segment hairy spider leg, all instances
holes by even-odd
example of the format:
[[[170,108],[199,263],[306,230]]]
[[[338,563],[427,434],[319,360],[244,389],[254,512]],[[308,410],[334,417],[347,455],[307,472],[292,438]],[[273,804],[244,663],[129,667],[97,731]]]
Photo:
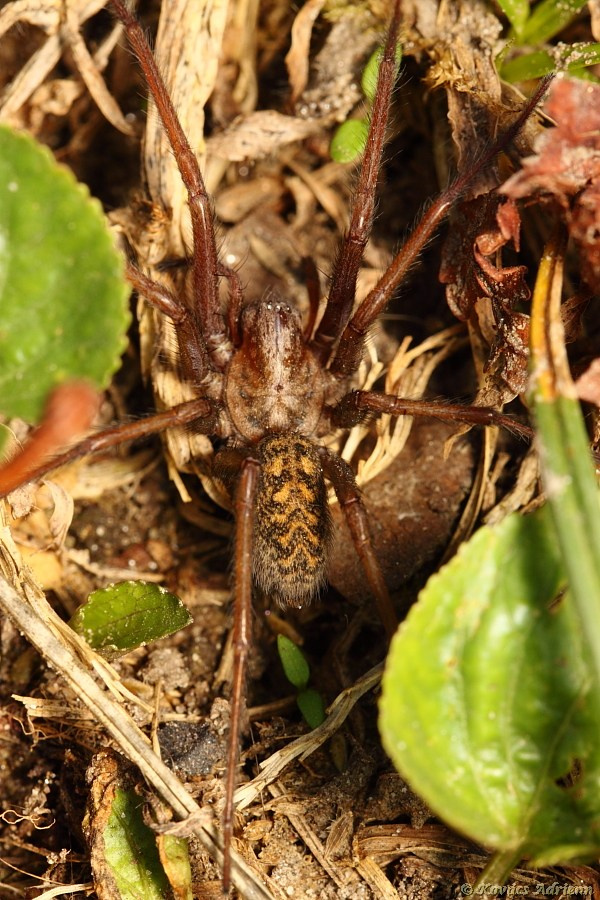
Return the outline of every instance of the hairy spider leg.
[[[350,428],[362,422],[368,413],[429,417],[448,422],[458,422],[470,425],[501,427],[527,439],[531,439],[534,435],[533,429],[510,416],[506,415],[491,407],[448,403],[441,401],[432,401],[410,400],[381,392],[356,390],[346,395],[335,408],[332,414],[332,421],[339,427]]]
[[[15,458],[15,463],[19,462],[19,468],[13,467],[12,461],[0,468],[0,499],[25,483],[41,479],[50,472],[81,457],[102,452],[127,442],[145,438],[172,428],[194,424],[195,429],[202,433],[214,433],[214,417],[210,403],[204,399],[195,399],[133,422],[124,423],[91,435],[63,452],[58,452],[65,444],[64,433],[58,434],[52,447],[48,447],[46,440],[39,444],[37,437],[41,430],[46,431],[46,420],[55,418],[55,410],[51,408],[24,448],[27,453],[27,470],[23,471],[22,454]],[[32,446],[33,453],[28,450]]]
[[[241,471],[235,494],[235,539],[234,562],[235,612],[233,628],[233,649],[235,661],[231,689],[228,763],[225,778],[225,792],[223,818],[223,860],[222,883],[224,892],[229,892],[231,881],[231,850],[234,826],[234,807],[233,798],[237,779],[245,681],[248,655],[252,639],[252,571],[254,516],[254,501],[261,465],[251,457],[246,457],[241,464]]]
[[[202,380],[210,364],[219,371],[223,371],[232,353],[219,303],[218,288],[218,260],[211,204],[196,156],[189,143],[178,118],[140,24],[122,0],[112,0],[113,6],[125,28],[129,42],[141,67],[171,145],[182,179],[187,191],[193,234],[193,307],[185,324],[191,339],[185,342],[202,349],[204,371],[198,371],[194,360],[184,359],[184,365],[190,366],[186,374],[197,381]]]
[[[483,170],[487,168],[499,153],[513,141],[541,101],[553,76],[547,76],[540,84],[514,121],[503,133],[451,182],[449,186],[438,196],[424,212],[416,227],[402,245],[389,267],[376,285],[362,302],[346,326],[341,321],[336,336],[340,337],[330,365],[331,372],[340,376],[348,376],[355,372],[360,364],[367,332],[387,305],[396,289],[414,264],[432,236],[443,221],[454,203],[458,201]]]
[[[324,365],[329,360],[334,346],[350,317],[355,298],[357,278],[365,247],[371,232],[374,215],[376,186],[381,164],[392,93],[397,71],[396,52],[400,23],[400,0],[396,0],[393,11],[381,60],[371,114],[367,141],[354,194],[349,227],[339,247],[331,279],[330,289],[324,312],[316,331],[311,346]]]
[[[320,448],[324,472],[331,482],[351,533],[353,543],[375,597],[378,613],[386,632],[390,641],[398,627],[398,621],[390,595],[371,541],[367,514],[360,498],[360,493],[351,467],[340,457],[324,448]]]

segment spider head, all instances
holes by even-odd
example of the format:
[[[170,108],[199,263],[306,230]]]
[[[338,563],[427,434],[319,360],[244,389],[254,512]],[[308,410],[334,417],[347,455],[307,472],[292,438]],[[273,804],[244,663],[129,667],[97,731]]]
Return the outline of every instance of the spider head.
[[[234,426],[244,441],[257,442],[267,433],[288,432],[309,435],[313,433],[321,416],[325,393],[325,384],[321,368],[304,337],[299,314],[286,303],[271,298],[244,308],[241,317],[241,344],[235,352],[227,372],[226,403]]]

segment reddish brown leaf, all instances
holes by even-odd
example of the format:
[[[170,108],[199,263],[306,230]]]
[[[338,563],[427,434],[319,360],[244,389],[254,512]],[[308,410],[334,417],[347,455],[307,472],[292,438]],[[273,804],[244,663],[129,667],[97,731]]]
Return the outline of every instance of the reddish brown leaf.
[[[600,286],[600,85],[573,79],[560,79],[552,84],[546,110],[556,121],[556,126],[548,129],[537,138],[535,145],[536,155],[523,161],[523,169],[511,177],[502,188],[503,193],[513,198],[523,198],[541,192],[551,196],[565,211],[569,231],[580,251],[583,277],[593,290],[597,290]]]
[[[497,195],[489,194],[462,205],[446,243],[440,280],[448,285],[447,298],[450,308],[458,318],[467,319],[471,316],[476,302],[485,297],[490,299],[494,331],[494,335],[486,370],[506,383],[513,393],[521,393],[526,387],[529,316],[514,310],[515,305],[529,300],[530,292],[525,282],[526,267],[497,268],[486,258],[496,254],[510,241],[518,250],[520,234],[520,215],[514,200],[502,200]]]
[[[595,359],[581,376],[577,380],[575,386],[580,399],[600,407],[600,359]]]
[[[452,222],[443,250],[439,278],[441,283],[446,284],[446,298],[452,313],[461,320],[466,321],[471,317],[475,304],[486,293],[481,289],[474,257],[474,247],[482,240],[486,253],[495,252],[504,242],[499,236],[496,215],[500,198],[492,194],[487,194],[461,204],[452,217]]]
[[[600,183],[594,182],[580,195],[573,208],[569,227],[571,235],[579,248],[582,268],[582,276],[593,291],[598,291],[600,287]]]

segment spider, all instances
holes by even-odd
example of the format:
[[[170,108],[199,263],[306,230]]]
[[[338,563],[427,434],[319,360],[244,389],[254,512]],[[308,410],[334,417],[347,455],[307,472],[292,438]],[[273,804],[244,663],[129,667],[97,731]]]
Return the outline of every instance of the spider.
[[[349,228],[341,243],[331,276],[330,291],[319,319],[320,296],[309,286],[309,312],[306,323],[287,300],[272,295],[259,302],[245,303],[239,276],[219,261],[211,204],[196,157],[185,136],[140,25],[122,0],[112,0],[155,102],[188,195],[193,241],[191,256],[191,300],[176,295],[128,262],[127,275],[134,289],[175,325],[182,378],[193,387],[196,398],[143,420],[112,428],[88,438],[28,475],[29,479],[78,456],[181,425],[219,440],[213,471],[231,490],[235,518],[233,647],[234,665],[223,824],[224,846],[223,889],[229,890],[237,757],[243,718],[245,677],[251,641],[251,610],[253,581],[283,607],[302,607],[316,597],[326,578],[331,529],[325,481],[330,482],[346,517],[355,549],[361,560],[387,634],[391,637],[398,622],[370,540],[368,522],[351,466],[325,446],[324,439],[337,429],[349,429],[370,415],[425,415],[472,424],[507,426],[528,435],[530,430],[494,409],[409,401],[380,392],[357,390],[356,377],[368,332],[449,210],[502,149],[509,145],[537,104],[546,86],[541,87],[509,128],[461,172],[429,207],[366,299],[354,310],[357,275],[374,217],[374,199],[383,150],[390,100],[396,75],[395,55],[400,19],[400,0],[395,2],[382,56],[367,143],[355,192]],[[230,300],[226,312],[222,310],[217,287],[222,277],[229,281]]]

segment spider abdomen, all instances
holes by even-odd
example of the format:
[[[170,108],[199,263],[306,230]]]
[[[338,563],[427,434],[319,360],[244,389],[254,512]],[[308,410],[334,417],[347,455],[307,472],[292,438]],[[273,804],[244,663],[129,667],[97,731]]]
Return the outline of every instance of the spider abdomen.
[[[330,522],[324,477],[317,448],[311,441],[299,435],[280,434],[267,437],[259,445],[261,468],[255,503],[254,577],[259,586],[281,604],[299,607],[311,599],[324,583],[326,572],[326,561],[330,532]]]

